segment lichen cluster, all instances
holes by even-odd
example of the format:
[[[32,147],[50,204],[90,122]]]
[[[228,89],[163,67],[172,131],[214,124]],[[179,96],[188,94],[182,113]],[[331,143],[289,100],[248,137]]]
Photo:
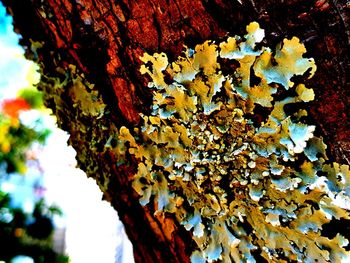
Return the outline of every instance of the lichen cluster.
[[[55,64],[55,71],[49,72],[44,71],[45,67],[41,63],[41,80],[38,85],[38,88],[43,91],[44,99],[46,106],[52,110],[57,119],[57,123],[60,128],[69,131],[70,135],[68,143],[79,153],[76,157],[79,167],[90,177],[95,179],[102,192],[107,192],[109,182],[107,176],[112,173],[110,167],[105,165],[104,156],[108,151],[108,143],[105,142],[111,134],[115,134],[117,129],[110,120],[110,115],[100,93],[95,85],[87,80],[83,73],[74,65],[70,64],[65,67],[58,66],[61,57],[54,53],[52,59]],[[39,55],[35,51],[42,47],[43,43],[37,42],[33,42],[31,48],[33,55],[33,59]]]
[[[349,212],[346,205],[350,203],[350,175],[348,166],[328,163],[325,151],[326,147],[321,138],[314,136],[315,127],[305,124],[306,111],[299,106],[314,99],[314,92],[302,83],[304,79],[312,77],[316,69],[313,59],[303,57],[306,50],[297,37],[286,39],[274,51],[261,45],[265,33],[255,21],[247,26],[247,34],[243,37],[229,37],[219,44],[209,41],[196,46],[194,50],[187,48],[183,55],[171,64],[164,53],[150,55],[146,54],[141,58],[144,63],[140,72],[150,77],[149,87],[154,95],[151,115],[142,115],[143,125],[132,130],[122,126],[119,130],[117,152],[121,160],[128,154],[134,155],[139,163],[132,187],[141,195],[140,201],[143,206],[153,201],[158,213],[173,213],[179,222],[192,234],[198,248],[192,255],[191,262],[256,262],[254,255],[260,255],[269,262],[338,262],[350,255],[344,248],[348,242],[340,233],[331,239],[321,235],[322,226],[333,218],[349,219]]]

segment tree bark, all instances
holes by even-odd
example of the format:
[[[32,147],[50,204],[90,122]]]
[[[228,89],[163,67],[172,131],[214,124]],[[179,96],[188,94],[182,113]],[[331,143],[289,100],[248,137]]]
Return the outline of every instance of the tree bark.
[[[329,148],[329,155],[336,161],[349,164],[350,154],[349,128],[350,82],[350,4],[345,0],[316,0],[309,1],[295,0],[283,1],[261,0],[159,0],[118,1],[84,0],[74,1],[64,0],[54,1],[24,0],[20,1],[2,0],[14,18],[16,30],[23,36],[22,45],[30,47],[32,41],[44,42],[43,48],[37,50],[38,60],[41,64],[44,77],[49,83],[54,78],[63,79],[65,71],[72,65],[100,93],[106,106],[105,115],[89,119],[75,104],[68,81],[63,89],[44,88],[46,92],[46,102],[58,118],[59,125],[71,134],[70,142],[76,150],[80,167],[101,186],[105,197],[117,210],[134,247],[135,261],[140,262],[189,262],[189,257],[195,246],[188,231],[181,227],[170,214],[163,217],[154,215],[155,208],[151,206],[142,207],[139,203],[138,196],[131,187],[131,181],[136,169],[136,160],[132,160],[127,164],[118,167],[115,154],[109,144],[109,138],[115,134],[118,127],[123,125],[130,127],[139,123],[141,113],[149,112],[152,96],[147,88],[147,80],[139,72],[141,62],[139,58],[144,53],[165,52],[171,60],[180,54],[184,44],[191,47],[208,39],[217,40],[227,35],[243,35],[247,24],[256,20],[266,31],[266,41],[272,48],[286,37],[298,36],[305,45],[309,56],[315,59],[318,69],[314,78],[310,80],[309,87],[315,90],[316,100],[310,104],[311,122],[317,125]]]

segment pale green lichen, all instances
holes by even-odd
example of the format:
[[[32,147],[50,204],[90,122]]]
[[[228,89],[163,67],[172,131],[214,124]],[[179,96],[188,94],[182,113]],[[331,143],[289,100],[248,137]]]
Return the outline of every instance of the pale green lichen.
[[[142,115],[143,121],[142,126],[133,130],[122,127],[119,132],[119,140],[116,149],[120,159],[124,159],[127,153],[135,156],[140,161],[134,178],[133,187],[141,196],[140,201],[143,206],[153,201],[158,213],[173,213],[186,230],[191,231],[198,248],[191,257],[192,262],[255,262],[254,253],[259,254],[269,262],[339,262],[350,255],[343,247],[349,242],[339,234],[332,239],[322,236],[322,226],[333,218],[350,219],[348,208],[341,204],[350,203],[350,175],[348,166],[336,164],[327,164],[326,147],[321,138],[314,136],[315,126],[304,124],[303,119],[308,113],[304,110],[286,111],[286,105],[314,100],[314,92],[301,83],[294,83],[293,76],[312,77],[316,69],[313,59],[303,57],[306,50],[297,37],[286,39],[273,52],[267,47],[256,48],[264,36],[264,31],[254,22],[247,26],[247,33],[244,38],[230,37],[218,44],[209,40],[193,49],[187,49],[177,61],[169,63],[165,53],[150,55],[146,54],[140,59],[145,63],[141,68],[141,73],[149,75],[152,79],[149,85],[153,93],[152,113],[148,116]],[[254,109],[258,105],[270,114],[261,122],[253,124]],[[232,72],[224,74],[221,67],[234,62],[240,66]],[[294,88],[292,94],[279,100],[274,94]],[[251,85],[252,77],[257,78],[259,83]]]

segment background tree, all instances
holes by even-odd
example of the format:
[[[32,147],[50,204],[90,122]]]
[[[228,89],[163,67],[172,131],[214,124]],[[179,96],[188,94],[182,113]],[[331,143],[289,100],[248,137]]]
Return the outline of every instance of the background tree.
[[[134,246],[135,260],[139,262],[188,262],[195,245],[191,240],[191,236],[170,214],[160,218],[154,214],[155,208],[151,206],[142,207],[139,203],[139,197],[131,187],[132,178],[136,171],[136,160],[130,156],[126,165],[117,165],[114,136],[121,125],[129,127],[140,123],[140,113],[147,113],[151,104],[151,94],[147,88],[147,79],[140,74],[141,57],[144,53],[165,52],[172,62],[182,52],[184,44],[191,47],[208,39],[217,40],[227,35],[244,35],[246,25],[257,20],[266,31],[266,41],[271,48],[287,37],[298,36],[307,48],[309,57],[314,57],[318,67],[315,77],[308,82],[309,87],[314,88],[316,100],[310,104],[311,119],[319,128],[329,148],[329,155],[338,162],[349,163],[350,144],[349,139],[349,80],[349,48],[350,44],[349,5],[345,0],[291,1],[230,0],[196,1],[67,1],[7,1],[3,2],[14,17],[16,29],[23,35],[22,44],[28,47],[28,55],[40,63],[43,75],[41,87],[45,92],[46,104],[55,112],[60,126],[71,134],[70,142],[77,151],[78,164],[89,176],[95,178],[105,196],[118,211],[119,215]],[[340,224],[343,229],[348,228],[348,222],[344,221]]]

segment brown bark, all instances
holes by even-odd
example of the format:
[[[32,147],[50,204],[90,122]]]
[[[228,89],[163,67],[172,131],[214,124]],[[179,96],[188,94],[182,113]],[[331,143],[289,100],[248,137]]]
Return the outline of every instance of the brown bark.
[[[244,34],[245,26],[252,21],[258,21],[267,33],[266,41],[271,48],[286,37],[298,36],[306,46],[310,57],[314,57],[318,67],[315,77],[309,82],[309,86],[315,90],[316,100],[310,105],[311,121],[317,125],[329,148],[330,156],[342,163],[349,163],[350,155],[349,127],[350,73],[350,30],[349,15],[350,7],[346,0],[328,0],[308,1],[296,0],[282,1],[260,0],[208,0],[204,1],[172,0],[145,0],[131,1],[127,0],[115,1],[87,0],[73,1],[65,0],[53,1],[26,0],[18,1],[3,0],[13,15],[16,29],[23,35],[23,45],[29,45],[29,39],[46,42],[44,47],[38,51],[44,74],[58,77],[57,68],[66,69],[70,63],[75,65],[97,89],[102,95],[109,113],[98,119],[89,119],[81,115],[78,109],[74,107],[68,91],[59,92],[62,101],[53,100],[52,96],[47,96],[47,103],[58,117],[60,125],[71,134],[70,142],[77,151],[79,164],[104,190],[105,196],[118,211],[119,215],[134,246],[136,262],[188,262],[194,246],[188,233],[169,215],[158,217],[153,215],[154,207],[142,207],[131,187],[131,178],[135,171],[135,161],[117,168],[115,155],[111,149],[104,147],[109,137],[122,125],[132,126],[139,122],[139,113],[148,111],[151,95],[145,87],[147,81],[139,72],[141,62],[139,58],[143,53],[166,52],[170,60],[180,54],[184,44],[191,47],[208,39],[214,40],[227,35]]]

